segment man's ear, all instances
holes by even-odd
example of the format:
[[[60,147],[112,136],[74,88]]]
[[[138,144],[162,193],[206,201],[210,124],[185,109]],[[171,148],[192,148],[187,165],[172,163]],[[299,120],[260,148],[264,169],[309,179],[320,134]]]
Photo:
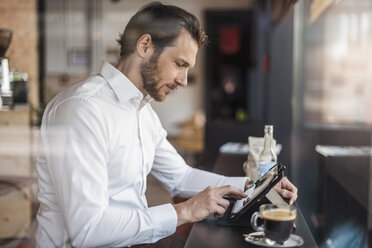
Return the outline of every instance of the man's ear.
[[[144,57],[151,51],[152,46],[152,42],[151,35],[148,34],[144,34],[138,39],[137,44],[137,51],[139,55],[139,56]]]

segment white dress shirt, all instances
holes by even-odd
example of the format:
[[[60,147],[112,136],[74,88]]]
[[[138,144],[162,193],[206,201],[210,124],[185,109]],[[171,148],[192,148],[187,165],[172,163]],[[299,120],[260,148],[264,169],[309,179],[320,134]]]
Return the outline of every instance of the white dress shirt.
[[[175,232],[177,224],[177,214],[171,203],[149,208],[145,197],[147,174],[152,173],[172,195],[191,197],[209,186],[220,186],[230,184],[244,189],[245,177],[229,178],[189,167],[168,141],[164,130],[156,114],[148,103],[151,99],[143,95],[128,78],[108,63],[103,63],[100,73],[70,87],[59,94],[49,103],[44,113],[40,135],[40,150],[37,161],[37,168],[39,176],[39,191],[38,198],[41,204],[37,218],[39,224],[36,237],[38,247],[119,247],[143,243],[153,243]]]

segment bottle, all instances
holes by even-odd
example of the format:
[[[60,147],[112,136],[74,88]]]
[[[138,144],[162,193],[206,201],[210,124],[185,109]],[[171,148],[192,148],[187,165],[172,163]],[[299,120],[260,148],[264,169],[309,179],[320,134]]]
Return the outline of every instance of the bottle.
[[[263,149],[259,155],[258,160],[259,173],[258,177],[260,178],[262,176],[273,166],[274,166],[277,161],[277,157],[275,152],[274,151],[273,127],[272,125],[265,125],[264,132],[265,132],[264,137],[264,144]]]

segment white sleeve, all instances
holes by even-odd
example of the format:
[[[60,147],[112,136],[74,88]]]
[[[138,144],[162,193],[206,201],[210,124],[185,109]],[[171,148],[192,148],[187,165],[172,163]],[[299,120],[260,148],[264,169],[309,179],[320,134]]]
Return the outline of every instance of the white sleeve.
[[[190,168],[187,173],[178,187],[179,196],[187,198],[192,197],[199,192],[209,186],[213,186],[218,187],[227,185],[231,185],[241,189],[244,191],[244,188],[247,177],[227,177],[210,172],[205,171],[193,168]]]
[[[158,179],[171,194],[172,196],[176,195],[189,198],[195,195],[209,186],[219,186],[232,185],[244,190],[244,187],[247,177],[227,177],[213,173],[193,168],[187,165],[183,158],[179,155],[175,149],[167,140],[165,131],[161,129],[157,148],[153,167],[151,172],[154,177]]]
[[[99,107],[94,103],[85,100],[77,99],[65,102],[49,112],[45,118],[46,123],[43,128],[43,146],[48,147],[48,151],[52,151],[47,157],[48,168],[57,202],[62,213],[69,238],[74,247],[99,247],[126,246],[141,243],[152,243],[174,232],[177,224],[177,214],[172,204],[167,204],[145,209],[117,208],[109,206],[107,162],[109,158],[107,129],[104,118]]]

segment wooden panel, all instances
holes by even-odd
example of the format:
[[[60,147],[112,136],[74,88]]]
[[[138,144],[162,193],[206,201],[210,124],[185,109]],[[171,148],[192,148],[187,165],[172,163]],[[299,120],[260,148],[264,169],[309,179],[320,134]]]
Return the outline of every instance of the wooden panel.
[[[9,193],[5,195],[0,197],[0,238],[28,237],[30,232],[31,220],[31,211],[30,190],[25,187],[21,189],[15,189]]]
[[[23,183],[23,184],[11,179],[15,176],[18,177],[29,177],[31,174],[31,146],[30,117],[29,110],[26,106],[25,108],[10,110],[4,110],[0,111],[0,196],[0,239],[5,238],[17,238],[30,236],[31,217],[31,198],[30,187]]]
[[[0,127],[3,126],[10,126],[19,125],[23,126],[28,127],[30,123],[30,117],[29,108],[21,108],[23,109],[11,110],[0,110]]]
[[[37,0],[0,0],[0,18],[1,28],[5,28],[13,30],[13,35],[11,43],[6,54],[9,59],[10,68],[21,69],[29,75],[28,85],[29,87],[29,101],[36,109],[38,106],[38,98],[39,100],[38,91],[39,84],[38,77],[38,50],[37,45],[38,41],[37,18]]]
[[[29,113],[28,108],[24,109],[7,111],[0,111],[0,175],[23,176],[30,176],[31,170],[31,133],[29,125]]]

